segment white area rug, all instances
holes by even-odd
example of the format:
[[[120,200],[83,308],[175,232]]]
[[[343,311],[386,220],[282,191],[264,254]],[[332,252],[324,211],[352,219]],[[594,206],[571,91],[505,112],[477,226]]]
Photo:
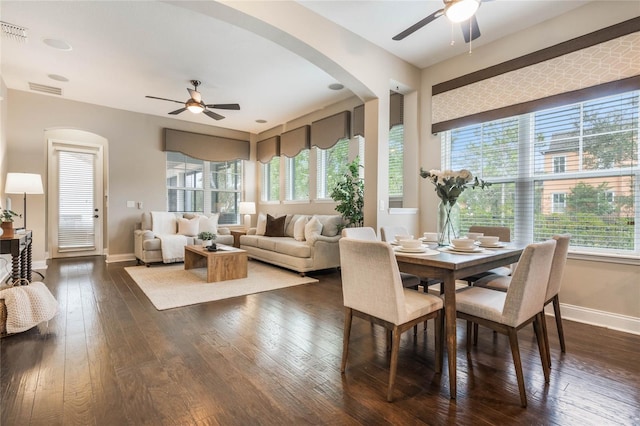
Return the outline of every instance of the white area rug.
[[[163,310],[256,293],[304,284],[318,282],[318,280],[308,277],[301,277],[298,273],[275,267],[255,261],[248,261],[248,278],[211,283],[206,283],[206,269],[202,268],[185,271],[184,264],[128,267],[124,268],[158,310]]]

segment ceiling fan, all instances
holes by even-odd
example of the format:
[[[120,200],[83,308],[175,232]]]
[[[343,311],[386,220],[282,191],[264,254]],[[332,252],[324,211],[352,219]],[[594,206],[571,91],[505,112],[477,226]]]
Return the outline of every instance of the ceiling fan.
[[[392,39],[398,41],[403,39],[441,16],[446,16],[452,23],[461,23],[461,27],[466,44],[481,36],[475,14],[480,5],[483,0],[443,0],[444,4],[444,8],[436,11],[415,24],[396,35]]]
[[[206,115],[216,120],[220,120],[226,117],[209,110],[208,108],[232,110],[240,110],[240,106],[237,104],[205,104],[202,100],[201,94],[197,91],[197,87],[202,83],[197,80],[191,80],[191,83],[194,87],[194,89],[188,88],[187,89],[191,97],[185,102],[152,96],[145,96],[148,98],[169,101],[184,104],[184,107],[168,113],[168,114],[175,115],[182,113],[183,111],[188,110],[196,114],[203,112]]]

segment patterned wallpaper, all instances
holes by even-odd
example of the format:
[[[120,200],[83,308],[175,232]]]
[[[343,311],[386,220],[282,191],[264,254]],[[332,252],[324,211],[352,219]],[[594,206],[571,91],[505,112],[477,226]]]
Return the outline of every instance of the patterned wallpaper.
[[[503,107],[597,85],[638,75],[640,74],[640,31],[625,36],[552,59],[445,92],[432,97],[432,122],[437,123]]]

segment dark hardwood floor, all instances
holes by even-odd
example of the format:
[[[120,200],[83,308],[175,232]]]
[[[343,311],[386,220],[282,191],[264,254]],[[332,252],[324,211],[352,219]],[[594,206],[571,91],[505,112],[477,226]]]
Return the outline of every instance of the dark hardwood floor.
[[[467,357],[463,322],[458,323],[458,399],[450,400],[446,364],[442,376],[434,373],[433,321],[426,335],[420,331],[415,339],[411,331],[403,335],[394,404],[385,402],[389,358],[383,329],[356,318],[351,338],[350,355],[345,376],[339,373],[342,348],[343,311],[339,272],[312,274],[321,282],[253,295],[158,312],[123,269],[133,263],[105,264],[100,257],[50,261],[45,281],[59,302],[59,314],[47,324],[0,340],[1,425],[300,425],[305,424],[360,425],[463,424],[484,425],[523,424],[578,425],[640,425],[640,337],[565,320],[564,325],[568,352],[561,356],[553,317],[548,319],[553,364],[550,385],[545,385],[534,335],[530,326],[519,334],[529,406],[521,409],[508,339],[481,328],[478,346]]]

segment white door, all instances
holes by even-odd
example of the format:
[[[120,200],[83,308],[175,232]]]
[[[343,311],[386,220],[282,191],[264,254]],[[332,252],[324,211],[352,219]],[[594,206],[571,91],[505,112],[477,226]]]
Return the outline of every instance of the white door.
[[[49,184],[48,191],[50,203],[49,208],[50,250],[52,258],[96,255],[103,254],[103,163],[103,155],[102,146],[87,144],[79,144],[63,141],[49,140]]]

